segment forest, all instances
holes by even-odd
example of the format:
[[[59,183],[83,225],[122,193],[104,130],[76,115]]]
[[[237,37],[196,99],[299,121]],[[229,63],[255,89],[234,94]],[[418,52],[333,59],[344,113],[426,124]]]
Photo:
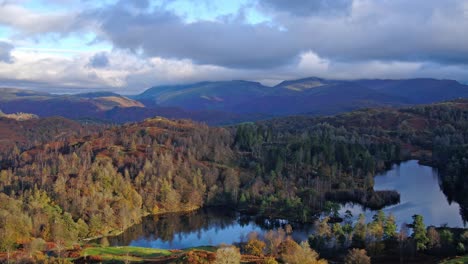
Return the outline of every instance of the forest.
[[[148,119],[142,122],[115,126],[86,125],[60,119],[8,121],[6,135],[0,157],[0,252],[11,252],[21,247],[34,246],[35,241],[53,242],[58,248],[64,249],[79,241],[116,234],[141,221],[144,216],[171,212],[190,211],[203,207],[220,206],[273,218],[280,217],[302,222],[315,222],[320,211],[330,212],[330,222],[341,220],[335,213],[338,203],[352,201],[376,209],[399,202],[397,191],[373,191],[373,176],[393,164],[411,158],[437,167],[442,173],[442,189],[450,199],[459,202],[465,221],[468,215],[467,185],[468,159],[468,100],[457,100],[438,104],[399,109],[387,108],[360,110],[335,116],[319,117],[296,116],[223,127],[212,127],[186,120],[170,120],[158,117]],[[314,248],[320,248],[321,238],[316,236],[308,242]],[[362,241],[355,246],[375,250]],[[35,122],[33,128],[22,122]],[[384,223],[380,215],[376,223]],[[62,122],[54,127],[48,124]],[[345,239],[339,236],[332,241]],[[338,226],[325,224],[334,228]]]

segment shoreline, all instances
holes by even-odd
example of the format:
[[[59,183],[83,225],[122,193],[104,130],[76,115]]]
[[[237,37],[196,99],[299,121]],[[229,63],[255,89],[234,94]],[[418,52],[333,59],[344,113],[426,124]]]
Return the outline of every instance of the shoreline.
[[[195,211],[204,208],[202,207],[196,207],[196,208],[174,211],[167,211],[159,212],[155,214],[147,213],[142,214],[140,218],[140,222],[137,222],[122,229],[123,230],[114,229],[108,232],[108,234],[105,234],[93,237],[86,238],[80,240],[83,242],[89,243],[91,241],[103,238],[113,237],[118,236],[122,234],[127,230],[133,226],[134,226],[140,223],[143,218],[150,216],[154,216],[167,214],[174,213],[187,213]]]
[[[154,216],[175,213],[187,213],[195,211],[206,208],[226,207],[224,205],[216,205],[212,206],[205,206],[189,208],[173,211],[164,211],[154,214],[147,212],[141,215],[140,221],[128,226],[121,230],[117,229],[113,229],[106,234],[101,235],[87,238],[81,240],[81,242],[89,243],[94,240],[109,237],[115,237],[120,235],[133,226],[139,224],[143,218],[150,216]],[[259,210],[258,206],[249,206],[245,207],[230,208],[233,211],[250,216],[254,216],[263,217],[267,219],[282,219],[300,224],[313,223],[313,220],[307,221],[301,221],[300,219],[290,218],[288,220],[288,217],[280,214],[264,214],[266,215],[259,214]],[[398,164],[412,160],[416,160],[419,164],[432,167],[436,169],[440,169],[434,163],[424,158],[411,155],[411,157],[404,158],[400,160],[390,162],[390,165],[385,166],[385,168],[376,170],[374,177],[384,172],[391,170],[393,165]],[[318,219],[322,213],[322,211],[316,211],[314,219]],[[382,209],[388,206],[394,205],[396,203],[388,203],[382,207]],[[346,204],[341,201],[335,201],[342,206]],[[348,201],[362,206],[366,206],[358,202]],[[369,208],[374,211],[378,211],[380,209],[374,210],[376,209]]]

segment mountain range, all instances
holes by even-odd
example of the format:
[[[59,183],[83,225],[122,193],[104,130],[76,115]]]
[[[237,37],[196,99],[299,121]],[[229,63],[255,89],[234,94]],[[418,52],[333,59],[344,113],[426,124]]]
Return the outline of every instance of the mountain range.
[[[118,123],[142,120],[156,115],[172,118],[187,118],[212,124],[225,124],[263,119],[273,117],[291,115],[329,115],[362,108],[377,107],[398,107],[432,103],[459,98],[468,98],[468,86],[453,80],[440,80],[427,78],[396,80],[367,79],[359,80],[332,80],[313,77],[298,80],[284,81],[273,87],[262,85],[261,83],[241,80],[205,82],[181,85],[168,85],[151,87],[139,95],[125,96],[109,92],[99,92],[70,95],[58,95],[27,90],[4,88],[0,89],[0,109],[6,113],[24,112],[34,114],[40,117],[59,116],[74,119],[90,119]]]

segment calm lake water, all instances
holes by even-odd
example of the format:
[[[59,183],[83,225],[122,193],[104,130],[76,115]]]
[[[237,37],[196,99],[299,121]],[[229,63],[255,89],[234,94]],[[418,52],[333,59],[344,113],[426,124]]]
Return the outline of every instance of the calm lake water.
[[[246,241],[247,237],[250,232],[257,232],[261,234],[269,230],[284,226],[287,222],[283,220],[270,220],[262,218],[241,215],[235,212],[218,209],[202,209],[194,212],[181,214],[167,214],[159,216],[152,216],[144,218],[141,224],[136,225],[125,231],[122,235],[108,238],[110,245],[117,246],[123,246],[127,245],[145,247],[168,249],[181,249],[191,247],[211,245],[230,244]],[[300,225],[296,224],[292,238],[299,241],[306,240],[309,234],[312,232],[311,225]]]
[[[260,233],[285,225],[286,221],[282,220],[269,220],[262,218],[241,215],[235,212],[216,209],[204,209],[193,212],[182,214],[170,214],[146,217],[141,223],[130,228],[120,236],[109,238],[109,244],[116,246],[122,246],[126,245],[169,249],[211,245],[218,245],[222,243],[230,244],[245,241],[249,233],[253,231]],[[383,209],[385,213],[393,213],[397,219],[399,225],[404,222],[411,223],[413,214],[423,215],[426,225],[438,225],[446,224],[451,227],[462,227],[463,223],[460,213],[460,206],[456,203],[449,204],[446,197],[440,189],[438,173],[431,167],[420,165],[413,160],[394,165],[391,170],[375,177],[375,190],[398,190],[401,196],[401,200],[399,204],[387,207]],[[293,224],[293,237],[298,241],[305,240],[312,231],[312,224],[306,225]],[[363,209],[360,205],[347,204],[339,211],[343,215],[346,210],[350,210],[356,218],[361,212],[366,215],[367,220],[371,220],[375,212]]]
[[[460,208],[459,204],[455,202],[449,203],[439,184],[439,175],[435,169],[431,167],[418,164],[417,160],[411,160],[399,164],[393,165],[392,169],[375,177],[375,190],[397,190],[400,194],[400,204],[389,206],[382,210],[387,214],[392,213],[397,219],[398,226],[405,222],[411,223],[413,214],[423,215],[425,224],[438,226],[446,224],[450,227],[463,227],[464,225],[460,212]],[[350,210],[355,217],[364,212],[368,221],[376,213],[370,210],[365,210],[359,205],[348,204],[339,211],[342,215],[346,210]]]

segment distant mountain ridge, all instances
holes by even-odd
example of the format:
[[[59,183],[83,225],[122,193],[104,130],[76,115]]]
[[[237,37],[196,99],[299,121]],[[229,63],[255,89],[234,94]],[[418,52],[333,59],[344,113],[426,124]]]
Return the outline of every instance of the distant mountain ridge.
[[[249,102],[252,97],[260,97],[268,95],[274,88],[264,86],[260,83],[256,82],[242,81],[221,81],[217,82],[203,82],[185,85],[165,86],[160,86],[149,89],[133,98],[151,104],[162,106],[179,106],[186,109],[193,110],[217,110],[230,111],[234,109],[237,104]]]
[[[284,81],[275,86],[266,86],[258,82],[240,80],[226,81],[207,81],[189,84],[156,86],[148,89],[139,95],[125,96],[110,92],[95,92],[72,95],[57,95],[20,89],[0,88],[0,108],[7,113],[25,112],[34,114],[41,117],[58,116],[74,119],[90,118],[119,123],[138,121],[157,115],[172,118],[185,118],[216,125],[258,120],[277,116],[296,115],[330,115],[369,107],[398,107],[432,103],[460,98],[468,98],[468,86],[453,80],[441,80],[426,78],[394,80],[376,79],[344,80],[332,80],[314,77]]]
[[[142,103],[126,97],[113,93],[104,92],[100,93],[89,93],[73,95],[59,95],[36,91],[11,88],[0,88],[0,109],[8,113],[25,112],[34,114],[41,117],[58,116],[62,116],[67,118],[76,119],[88,117],[95,117],[106,111],[110,110],[116,107],[120,108],[145,107]]]
[[[184,85],[164,86],[153,87],[134,97],[132,97],[148,105],[153,105],[179,107],[190,110],[215,110],[226,111],[240,114],[257,113],[277,115],[306,114],[320,115],[325,114],[332,114],[361,108],[381,106],[402,106],[418,104],[425,104],[454,99],[462,97],[468,97],[468,86],[452,80],[423,79],[389,80],[369,79],[348,81],[344,80],[330,80],[314,77],[285,81],[273,87],[265,86],[257,82],[239,81],[204,82]]]

